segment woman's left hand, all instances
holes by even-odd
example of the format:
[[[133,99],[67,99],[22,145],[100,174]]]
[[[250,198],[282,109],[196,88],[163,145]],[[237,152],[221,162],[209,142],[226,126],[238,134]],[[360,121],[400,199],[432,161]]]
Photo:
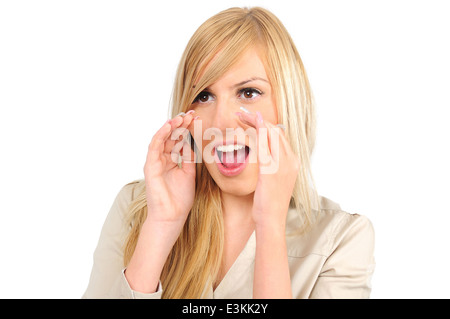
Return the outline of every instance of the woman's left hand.
[[[288,208],[300,166],[299,158],[294,154],[286,137],[283,129],[271,123],[264,121],[260,112],[254,113],[237,113],[243,122],[256,128],[257,132],[257,155],[259,167],[259,175],[254,197],[252,214],[256,227],[263,226],[275,227],[280,226],[284,231]]]
[[[258,112],[255,114],[239,113],[240,119],[250,125],[256,128],[257,134],[257,147],[259,170],[257,185],[255,190],[252,211],[252,216],[255,223],[256,243],[253,290],[253,298],[292,298],[292,293],[285,236],[286,218],[290,201],[300,165],[299,160],[292,150],[281,128],[263,120],[262,115]]]

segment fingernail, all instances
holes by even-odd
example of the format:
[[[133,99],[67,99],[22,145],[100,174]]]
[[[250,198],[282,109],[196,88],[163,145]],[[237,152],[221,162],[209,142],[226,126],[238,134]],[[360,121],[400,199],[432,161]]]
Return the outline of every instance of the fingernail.
[[[180,112],[180,113],[175,116],[175,117],[179,116],[183,116],[182,117],[186,115],[186,113],[182,112]]]
[[[251,112],[247,109],[245,107],[241,106],[240,109],[246,113],[249,114],[251,114]]]
[[[201,117],[197,116],[192,119],[195,120],[196,120],[200,118]]]
[[[186,115],[191,114],[195,112],[195,110],[191,110],[187,112]]]
[[[263,119],[261,113],[257,111],[256,113],[258,121],[261,123],[263,122]]]

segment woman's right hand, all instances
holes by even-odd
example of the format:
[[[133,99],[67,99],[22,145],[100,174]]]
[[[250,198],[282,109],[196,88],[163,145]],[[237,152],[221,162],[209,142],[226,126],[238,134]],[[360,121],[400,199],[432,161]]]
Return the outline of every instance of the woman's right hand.
[[[148,212],[147,221],[159,224],[163,223],[178,226],[178,228],[183,226],[193,204],[195,191],[195,177],[196,171],[192,149],[179,141],[182,139],[173,140],[172,133],[178,129],[186,135],[188,133],[187,128],[194,121],[193,111],[189,111],[183,116],[179,115],[165,123],[155,134],[149,146],[144,171]],[[175,159],[171,154],[179,152],[190,160],[183,160],[180,168]],[[182,154],[182,150],[189,150],[190,154]],[[173,137],[177,137],[181,134],[177,134]],[[181,149],[182,145],[186,146]]]
[[[164,124],[157,132],[150,143],[144,170],[148,212],[146,220],[142,226],[134,252],[126,269],[125,274],[128,283],[133,290],[145,293],[152,293],[156,291],[163,267],[174,244],[179,235],[193,204],[195,191],[195,161],[183,160],[181,168],[172,159],[172,154],[180,152],[183,156],[190,158],[193,154],[189,146],[183,148],[179,140],[174,140],[170,137],[177,128],[185,128],[184,133],[188,133],[187,128],[193,121],[193,112],[188,112],[184,117],[178,116]],[[183,150],[189,150],[189,154],[182,154]]]

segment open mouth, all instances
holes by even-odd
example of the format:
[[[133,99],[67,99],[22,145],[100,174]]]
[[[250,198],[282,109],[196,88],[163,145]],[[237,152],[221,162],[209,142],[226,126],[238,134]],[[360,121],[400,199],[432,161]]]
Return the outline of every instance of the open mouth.
[[[248,156],[250,152],[250,148],[248,146],[241,144],[229,144],[225,145],[220,145],[216,146],[215,151],[218,161],[216,161],[220,172],[224,175],[229,176],[233,176],[239,174],[245,167],[247,163]]]

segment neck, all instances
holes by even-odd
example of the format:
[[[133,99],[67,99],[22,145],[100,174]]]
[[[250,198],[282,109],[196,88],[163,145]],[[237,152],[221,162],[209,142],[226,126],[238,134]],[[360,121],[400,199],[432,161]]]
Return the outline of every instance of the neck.
[[[252,215],[251,212],[253,204],[253,199],[254,193],[242,196],[239,196],[223,192],[222,193],[223,217],[226,224],[230,223],[232,224],[249,225],[253,225]]]

